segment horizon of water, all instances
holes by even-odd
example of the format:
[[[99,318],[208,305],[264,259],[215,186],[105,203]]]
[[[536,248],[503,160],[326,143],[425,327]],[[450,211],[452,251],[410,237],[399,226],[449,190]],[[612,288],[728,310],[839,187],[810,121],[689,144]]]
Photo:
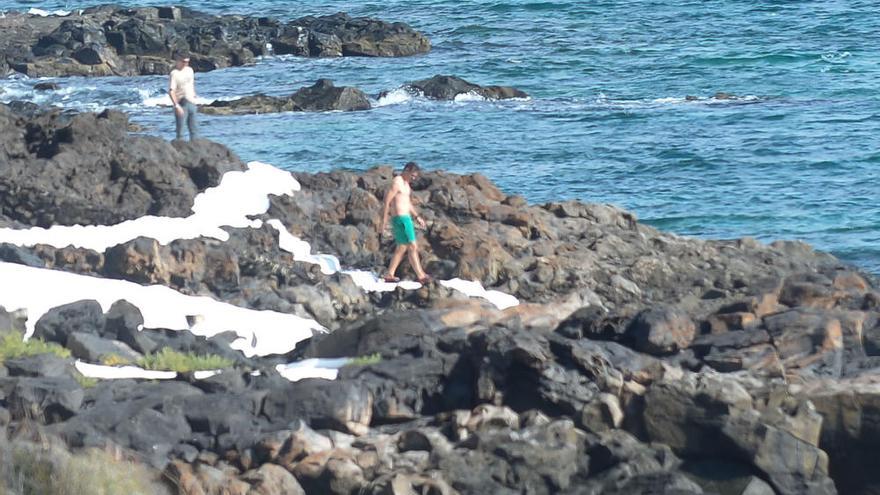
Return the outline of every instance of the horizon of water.
[[[253,65],[197,75],[198,92],[207,99],[232,98],[257,93],[285,95],[320,78],[361,88],[373,97],[374,109],[364,112],[292,113],[228,117],[201,116],[202,136],[228,145],[245,160],[261,160],[290,170],[311,172],[339,168],[360,169],[415,160],[427,168],[487,175],[507,192],[522,194],[533,203],[569,199],[612,203],[635,212],[642,221],[671,232],[708,238],[756,237],[765,240],[801,239],[874,273],[880,273],[880,194],[875,186],[879,162],[880,102],[877,95],[880,56],[873,46],[880,24],[871,2],[727,2],[722,6],[697,1],[498,2],[398,0],[383,2],[304,1],[294,5],[277,0],[242,3],[203,0],[179,4],[207,12],[265,15],[287,18],[343,12],[408,23],[430,37],[434,48],[428,55],[395,59],[377,58],[308,59],[270,56]],[[84,110],[113,107],[127,112],[150,133],[172,138],[173,122],[164,101],[165,77],[57,79],[63,90],[49,93],[32,92],[34,81],[22,78],[0,80],[0,101],[20,99]],[[532,95],[528,100],[490,102],[469,98],[453,102],[432,102],[397,91],[380,99],[378,93],[436,74],[454,74],[477,83],[516,86]],[[73,9],[94,5],[78,1],[0,1],[0,10]],[[740,96],[732,101],[711,98],[718,91]],[[128,6],[155,3],[124,1]]]

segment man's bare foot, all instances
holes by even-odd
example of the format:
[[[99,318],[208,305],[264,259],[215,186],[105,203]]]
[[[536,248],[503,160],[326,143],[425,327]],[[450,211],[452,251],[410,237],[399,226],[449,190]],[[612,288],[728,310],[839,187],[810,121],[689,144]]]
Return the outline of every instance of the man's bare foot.
[[[426,274],[421,277],[418,280],[419,283],[424,285],[432,281],[433,281],[433,279],[430,275]]]
[[[397,277],[389,275],[384,275],[383,280],[387,283],[397,283],[401,280]]]

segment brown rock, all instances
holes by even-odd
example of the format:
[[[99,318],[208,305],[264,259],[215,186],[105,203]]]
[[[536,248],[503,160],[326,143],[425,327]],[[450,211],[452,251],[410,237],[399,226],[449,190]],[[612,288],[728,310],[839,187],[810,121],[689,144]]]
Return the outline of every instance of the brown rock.
[[[273,464],[264,464],[257,469],[246,472],[241,477],[241,479],[251,484],[251,488],[246,495],[305,495],[305,492],[292,474],[280,466]]]

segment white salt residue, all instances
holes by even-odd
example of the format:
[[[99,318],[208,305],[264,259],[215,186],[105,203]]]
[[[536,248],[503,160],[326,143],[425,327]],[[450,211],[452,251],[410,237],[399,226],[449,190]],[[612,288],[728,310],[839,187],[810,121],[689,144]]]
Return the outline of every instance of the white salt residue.
[[[292,382],[308,378],[319,378],[333,380],[338,376],[338,370],[350,362],[352,358],[335,358],[331,359],[321,358],[316,358],[285,364],[276,365],[276,370],[282,376]]]
[[[42,9],[36,8],[32,8],[27,11],[28,14],[38,16],[45,17],[54,16],[58,16],[62,17],[70,15],[71,13],[70,11],[62,10],[47,11]]]
[[[173,371],[161,371],[147,370],[134,366],[111,366],[91,364],[76,360],[75,365],[76,369],[83,375],[90,378],[107,379],[176,379],[177,373]]]
[[[204,370],[200,371],[196,371],[193,373],[193,377],[198,380],[203,380],[221,374],[223,370]]]
[[[308,263],[319,265],[323,274],[329,275],[341,271],[341,266],[338,258],[332,255],[318,254],[312,254],[310,244],[291,234],[280,220],[276,219],[270,219],[266,223],[276,229],[279,234],[279,248],[293,254],[295,260]]]
[[[399,287],[408,290],[416,290],[422,287],[420,283],[413,281],[403,281],[395,283],[385,282],[372,272],[360,270],[342,270],[340,260],[332,255],[312,253],[310,244],[292,235],[279,219],[272,219],[266,222],[279,232],[279,248],[292,253],[295,260],[320,265],[323,274],[331,274],[339,272],[350,276],[357,286],[368,292],[381,292],[392,291]],[[496,290],[487,291],[478,281],[468,281],[456,278],[448,281],[440,281],[441,285],[461,292],[471,297],[478,297],[486,299],[501,310],[518,305],[518,301],[515,297]]]
[[[445,287],[457,290],[471,297],[479,297],[487,300],[501,310],[516,306],[519,304],[518,298],[497,290],[487,290],[478,282],[465,280],[458,278],[439,282]]]
[[[251,220],[247,216],[263,214],[269,209],[268,195],[291,195],[301,187],[290,173],[260,162],[250,162],[247,171],[232,171],[225,174],[217,187],[211,188],[196,196],[192,209],[194,213],[187,218],[178,218],[147,216],[110,226],[54,226],[47,229],[37,227],[23,230],[11,229],[0,229],[0,241],[23,246],[46,244],[59,248],[74,246],[102,252],[108,248],[131,240],[140,236],[152,238],[163,244],[180,239],[193,239],[201,236],[227,240],[229,234],[220,227],[261,227],[261,221]]]
[[[351,277],[356,284],[367,292],[385,292],[392,291],[399,287],[406,290],[417,290],[422,287],[421,283],[413,281],[404,281],[393,283],[386,282],[375,274],[371,272],[360,270],[348,270],[341,272]]]
[[[27,337],[32,334],[37,320],[50,309],[73,302],[88,299],[96,300],[106,312],[115,301],[123,299],[138,307],[143,315],[145,328],[162,328],[176,330],[190,330],[193,334],[209,337],[225,331],[233,331],[240,337],[230,346],[241,351],[247,356],[288,353],[298,342],[326,329],[313,320],[279,312],[251,310],[218,301],[208,297],[185,295],[165,286],[144,286],[127,281],[99,278],[59,271],[0,262],[0,304],[8,310],[23,309],[27,311]],[[198,323],[189,326],[187,316],[197,316]]]

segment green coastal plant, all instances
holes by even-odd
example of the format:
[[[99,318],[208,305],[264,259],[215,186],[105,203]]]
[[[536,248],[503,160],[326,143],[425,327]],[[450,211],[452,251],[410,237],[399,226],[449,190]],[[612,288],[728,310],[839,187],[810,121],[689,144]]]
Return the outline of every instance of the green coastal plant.
[[[222,369],[232,366],[233,361],[229,359],[216,355],[198,355],[194,353],[184,353],[176,351],[166,347],[156,353],[146,355],[137,362],[143,369],[162,371],[175,371],[179,373],[183,373],[197,371]]]
[[[352,359],[348,364],[350,366],[364,366],[376,364],[382,361],[382,356],[378,353],[374,353],[374,354],[357,357]]]
[[[25,341],[20,333],[11,331],[0,332],[0,363],[4,362],[5,360],[39,355],[44,354],[52,354],[64,358],[70,357],[70,351],[67,349],[55,343],[47,342],[34,338]]]
[[[146,495],[165,492],[156,475],[143,465],[120,459],[103,450],[93,449],[72,454],[59,447],[20,441],[14,441],[0,446],[0,495],[77,495],[86,493],[108,495]]]

